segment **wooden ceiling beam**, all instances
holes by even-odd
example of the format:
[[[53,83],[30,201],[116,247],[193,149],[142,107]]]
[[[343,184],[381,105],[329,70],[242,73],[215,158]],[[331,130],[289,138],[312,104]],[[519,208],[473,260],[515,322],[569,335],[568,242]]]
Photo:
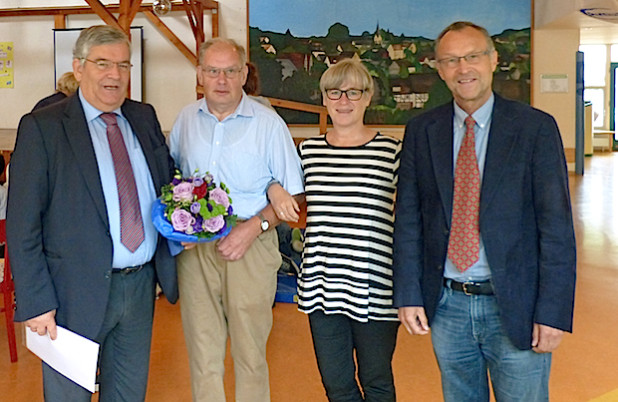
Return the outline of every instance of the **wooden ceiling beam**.
[[[61,14],[57,14],[55,15],[54,16],[54,28],[57,29],[66,29],[66,15]]]
[[[151,11],[144,11],[143,13],[159,31],[162,34],[194,65],[197,65],[197,57],[163,22],[161,19]]]
[[[95,13],[108,25],[113,26],[126,32],[115,17],[113,15],[99,0],[85,0],[90,6]],[[122,7],[120,7],[120,11],[122,12]]]
[[[137,14],[140,10],[142,2],[142,0],[132,0],[131,6],[130,6],[128,14],[128,19],[132,22]]]
[[[83,14],[91,14],[95,13],[91,7],[87,6],[66,6],[64,7],[34,7],[12,8],[0,8],[0,17],[9,17],[38,16],[68,15]],[[219,7],[217,2],[207,0],[202,3],[206,3],[205,8],[213,11],[218,10]],[[152,11],[152,3],[143,3],[138,7],[138,12],[148,11]],[[107,5],[106,7],[109,12],[116,14],[120,14],[120,7],[117,3],[116,5]],[[172,11],[184,11],[184,7],[181,2],[172,2]]]

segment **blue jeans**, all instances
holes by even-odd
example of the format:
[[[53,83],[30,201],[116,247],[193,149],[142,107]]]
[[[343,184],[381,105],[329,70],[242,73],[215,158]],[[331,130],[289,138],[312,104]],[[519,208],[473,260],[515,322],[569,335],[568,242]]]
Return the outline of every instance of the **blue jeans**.
[[[99,378],[100,390],[99,401],[130,402],[145,401],[149,363],[155,294],[154,267],[149,264],[139,272],[128,274],[113,274],[107,308],[101,330],[94,341],[101,345],[99,360]],[[46,402],[57,401],[85,402],[91,400],[92,394],[43,363],[43,385]]]
[[[520,401],[525,402],[548,401],[548,384],[551,361],[551,354],[539,354],[529,350],[518,350],[510,341],[502,328],[498,307],[495,296],[474,295],[470,296],[444,287],[431,328],[432,343],[441,373],[444,400],[461,402],[466,401],[489,401],[488,371],[491,379],[494,395],[497,401]]]
[[[384,402],[395,401],[395,390],[391,363],[396,343],[399,321],[370,321],[366,323],[356,321],[342,314],[334,314],[326,315],[321,310],[309,314],[309,319],[317,362],[328,399],[332,402],[356,402],[361,401]],[[360,390],[356,380],[356,368],[354,352],[358,363],[358,376],[362,390]]]

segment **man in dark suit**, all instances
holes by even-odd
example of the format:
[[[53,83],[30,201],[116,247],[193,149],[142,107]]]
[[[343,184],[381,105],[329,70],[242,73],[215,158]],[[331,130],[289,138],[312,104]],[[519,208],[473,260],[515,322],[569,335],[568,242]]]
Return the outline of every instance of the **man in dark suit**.
[[[575,278],[575,244],[568,186],[568,177],[560,134],[553,117],[531,107],[505,99],[492,92],[492,80],[498,57],[491,38],[485,29],[469,22],[457,22],[446,28],[436,40],[436,57],[439,73],[453,94],[454,102],[439,107],[411,120],[406,127],[400,167],[394,240],[394,297],[403,326],[412,334],[428,334],[430,326],[434,350],[441,372],[445,401],[489,401],[488,370],[497,401],[547,401],[551,353],[559,344],[564,332],[572,330]]]
[[[81,86],[77,95],[23,117],[19,125],[15,150],[12,157],[7,226],[8,246],[14,273],[17,303],[16,320],[25,322],[30,331],[56,339],[58,324],[101,344],[99,384],[101,401],[141,401],[145,399],[156,283],[160,284],[169,302],[175,302],[178,294],[174,259],[170,254],[167,242],[158,235],[150,220],[150,209],[163,184],[171,181],[173,165],[153,107],[125,99],[130,73],[130,44],[123,31],[107,26],[95,26],[82,31],[74,48],[73,70]],[[64,377],[43,362],[44,398],[49,401],[90,401],[90,393]]]

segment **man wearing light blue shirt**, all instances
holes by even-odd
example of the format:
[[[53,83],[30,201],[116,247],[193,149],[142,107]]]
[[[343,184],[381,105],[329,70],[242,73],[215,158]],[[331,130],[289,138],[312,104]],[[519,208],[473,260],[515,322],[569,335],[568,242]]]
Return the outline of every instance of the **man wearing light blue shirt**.
[[[162,186],[170,182],[173,172],[173,164],[153,107],[126,99],[130,70],[130,42],[121,30],[107,26],[94,26],[82,31],[74,48],[73,71],[80,84],[78,95],[28,114],[21,119],[10,169],[12,178],[7,215],[7,240],[15,282],[16,321],[24,321],[27,329],[41,336],[60,337],[57,324],[101,344],[98,375],[100,401],[144,401],[146,395],[156,282],[160,284],[168,300],[175,303],[178,294],[175,265],[166,240],[158,235],[150,219],[150,210]],[[91,401],[91,393],[43,362],[43,388],[46,401]]]
[[[281,262],[276,231],[272,230],[279,222],[266,197],[267,184],[275,178],[290,194],[303,194],[303,176],[299,159],[285,122],[272,110],[247,97],[242,88],[247,76],[244,49],[231,40],[213,39],[201,45],[197,77],[204,90],[204,99],[185,107],[179,115],[169,136],[170,153],[184,176],[190,176],[197,170],[201,174],[209,173],[228,187],[239,222],[226,237],[217,242],[191,245],[177,257],[178,274],[183,326],[190,361],[193,401],[226,401],[223,380],[226,345],[229,335],[235,371],[236,400],[270,401],[268,369],[266,358],[266,344],[272,325],[272,305],[276,290],[276,274]]]

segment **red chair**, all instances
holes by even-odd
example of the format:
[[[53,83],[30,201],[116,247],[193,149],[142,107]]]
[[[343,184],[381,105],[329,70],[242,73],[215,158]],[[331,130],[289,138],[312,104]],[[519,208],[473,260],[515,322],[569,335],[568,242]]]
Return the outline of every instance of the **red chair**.
[[[2,292],[4,301],[3,307],[0,311],[5,313],[7,333],[8,337],[10,356],[11,362],[16,362],[18,361],[14,321],[13,323],[15,306],[14,291],[14,284],[10,267],[8,251],[6,245],[6,220],[0,220],[0,244],[5,244],[4,261],[4,274],[2,282],[0,282],[0,291]]]

